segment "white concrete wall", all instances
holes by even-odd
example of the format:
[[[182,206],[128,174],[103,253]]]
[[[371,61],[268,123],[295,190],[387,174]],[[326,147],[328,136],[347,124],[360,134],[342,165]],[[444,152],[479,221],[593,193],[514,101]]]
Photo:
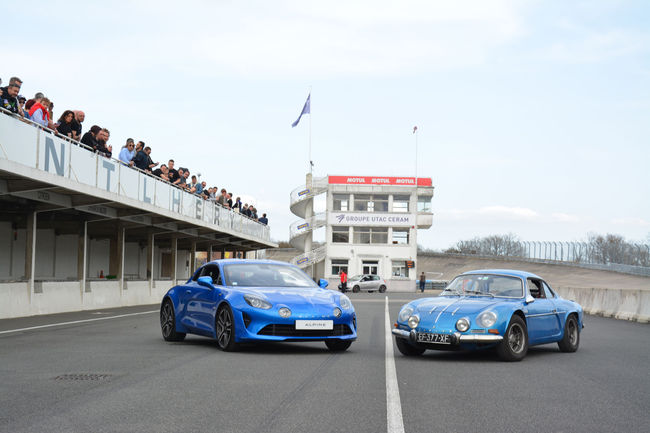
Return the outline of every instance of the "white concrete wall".
[[[87,272],[88,278],[99,278],[101,270],[105,276],[109,274],[110,239],[90,239],[87,246],[88,252],[88,268]]]
[[[157,308],[166,292],[172,287],[172,281],[154,281],[154,287],[150,288],[148,281],[136,281],[126,282],[126,290],[120,291],[119,282],[115,280],[108,281],[90,281],[90,292],[81,292],[79,281],[53,282],[42,282],[42,293],[34,293],[29,297],[29,283],[25,282],[7,283],[0,283],[0,298],[4,300],[0,304],[0,319],[76,311],[154,304],[153,308]]]
[[[54,277],[57,279],[70,279],[77,280],[78,252],[79,235],[68,235],[61,235],[56,237],[55,256],[55,273]]]

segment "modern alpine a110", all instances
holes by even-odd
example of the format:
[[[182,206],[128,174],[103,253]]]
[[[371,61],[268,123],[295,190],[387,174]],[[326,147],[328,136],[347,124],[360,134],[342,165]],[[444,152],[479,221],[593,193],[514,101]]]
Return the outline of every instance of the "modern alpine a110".
[[[396,344],[401,353],[407,356],[421,355],[427,349],[441,350],[495,348],[500,358],[506,361],[519,361],[524,358],[530,346],[556,342],[562,352],[574,352],[578,349],[583,322],[583,309],[575,302],[566,300],[557,295],[545,281],[531,273],[512,270],[477,270],[462,274],[455,278],[438,297],[417,299],[401,307],[393,332],[396,338]]]
[[[200,335],[215,339],[219,348],[225,351],[233,351],[241,343],[264,341],[323,341],[331,351],[345,351],[356,338],[356,313],[348,296],[326,289],[328,282],[322,278],[318,285],[305,273],[297,267],[287,263],[261,260],[233,260],[210,261],[198,269],[186,283],[172,288],[166,293],[161,304],[160,319],[163,338],[167,341],[182,341],[188,333]]]

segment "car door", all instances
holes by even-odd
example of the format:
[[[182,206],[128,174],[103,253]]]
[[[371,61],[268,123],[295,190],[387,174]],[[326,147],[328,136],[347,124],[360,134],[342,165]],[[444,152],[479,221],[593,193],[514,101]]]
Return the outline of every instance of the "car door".
[[[371,284],[371,276],[369,275],[364,275],[361,279],[359,283],[361,290],[368,290]]]
[[[200,330],[197,321],[197,304],[192,300],[198,290],[201,290],[197,282],[198,278],[203,275],[205,266],[196,271],[191,280],[185,284],[181,286],[181,290],[179,292],[179,297],[183,306],[182,311],[182,316],[179,318],[181,323],[195,332]]]
[[[371,280],[369,284],[369,290],[376,291],[378,291],[380,283],[380,279],[378,275],[372,275],[371,278]]]
[[[203,333],[210,335],[214,332],[214,319],[216,311],[216,306],[222,295],[222,279],[218,265],[214,264],[208,264],[204,266],[201,277],[207,276],[212,278],[213,286],[209,287],[196,283],[196,286],[192,288],[192,293],[188,303],[188,309],[194,322],[196,327]]]
[[[559,334],[559,321],[556,307],[553,299],[547,299],[543,287],[542,280],[527,278],[527,285],[528,292],[535,300],[527,305],[528,312],[526,314],[527,324],[530,344],[540,344],[553,341],[555,337]]]

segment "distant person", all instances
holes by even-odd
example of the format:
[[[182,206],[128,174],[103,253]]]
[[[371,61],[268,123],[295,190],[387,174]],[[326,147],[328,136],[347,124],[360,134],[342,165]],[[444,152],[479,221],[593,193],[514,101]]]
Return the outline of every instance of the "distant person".
[[[22,81],[17,77],[11,77],[8,86],[1,89],[0,96],[0,106],[6,110],[18,115],[23,116],[23,112],[18,100],[18,95],[22,85]]]
[[[29,112],[29,116],[32,121],[44,127],[48,127],[49,121],[49,112],[50,100],[45,97],[38,102],[34,102]]]
[[[82,133],[82,123],[85,119],[85,113],[80,110],[74,110],[74,118],[72,128],[73,126],[73,139],[77,140],[77,141],[81,139]]]
[[[152,174],[166,181],[169,181],[168,174],[168,167],[164,164],[162,164],[159,169],[153,170]]]
[[[174,167],[175,161],[171,158],[168,162],[168,181],[173,184],[178,184],[179,181],[180,183],[180,176],[178,172]]]
[[[264,213],[261,218],[258,219],[259,222],[265,225],[268,225],[268,220],[267,215],[268,214]]]
[[[57,128],[57,132],[62,135],[73,139],[73,127],[74,113],[70,110],[65,110],[57,122],[58,123]]]
[[[340,274],[340,288],[343,293],[345,293],[347,290],[347,275],[344,270],[341,270],[339,276]]]
[[[133,160],[136,154],[135,149],[135,144],[133,138],[128,138],[125,144],[120,151],[118,158],[120,161],[127,165],[131,166],[135,165]]]
[[[420,276],[419,285],[421,291],[423,294],[425,287],[426,281],[426,277],[424,272],[422,272]]]
[[[95,151],[97,146],[97,135],[101,132],[101,127],[97,125],[93,125],[88,132],[84,134],[81,140],[81,143],[87,146],[91,151]]]

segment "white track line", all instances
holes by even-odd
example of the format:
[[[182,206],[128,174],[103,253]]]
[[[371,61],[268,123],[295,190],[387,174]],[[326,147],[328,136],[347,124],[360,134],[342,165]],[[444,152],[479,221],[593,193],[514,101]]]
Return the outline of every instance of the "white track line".
[[[386,386],[387,416],[387,433],[404,433],[404,429],[398,381],[397,380],[393,348],[393,342],[391,330],[391,325],[389,315],[389,307],[388,298],[386,295],[385,302],[385,352]]]
[[[12,333],[52,327],[90,322],[106,320],[134,316],[155,313],[159,312],[159,310],[154,310],[152,311],[140,312],[113,316],[81,320],[66,322],[57,323],[37,326],[17,329],[2,331],[0,331],[0,334]]]

